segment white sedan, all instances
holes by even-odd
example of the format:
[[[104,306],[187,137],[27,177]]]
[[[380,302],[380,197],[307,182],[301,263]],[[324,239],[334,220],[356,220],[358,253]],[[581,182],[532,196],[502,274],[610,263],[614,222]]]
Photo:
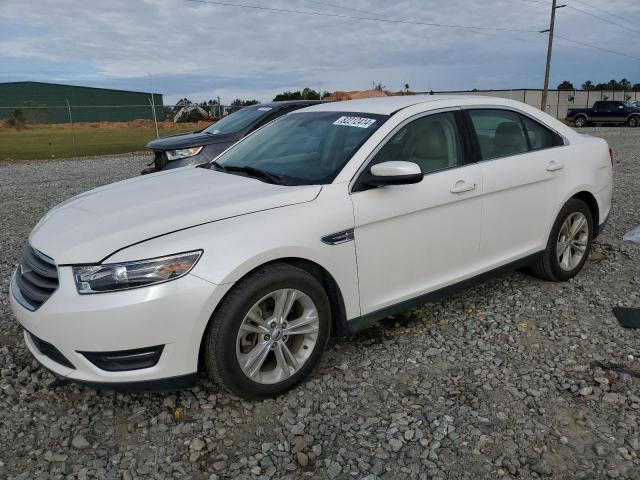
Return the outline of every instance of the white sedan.
[[[100,388],[161,390],[183,388],[195,382],[199,366],[229,391],[246,398],[261,398],[285,392],[311,373],[332,332],[352,332],[389,315],[431,301],[506,269],[528,266],[533,274],[551,281],[566,281],[578,273],[586,262],[593,241],[606,222],[611,207],[612,157],[605,140],[581,134],[531,106],[505,99],[463,96],[401,96],[321,104],[288,114],[268,124],[203,166],[178,169],[108,185],[74,197],[51,210],[35,227],[11,283],[11,303],[31,353],[49,370],[70,380]]]

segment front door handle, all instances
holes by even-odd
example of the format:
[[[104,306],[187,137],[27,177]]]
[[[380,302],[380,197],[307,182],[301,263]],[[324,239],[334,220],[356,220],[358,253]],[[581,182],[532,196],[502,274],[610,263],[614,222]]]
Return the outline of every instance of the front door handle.
[[[475,183],[470,183],[463,180],[460,180],[455,183],[455,185],[451,187],[450,192],[453,193],[461,193],[473,190],[477,187]]]
[[[549,161],[546,167],[546,170],[551,172],[554,171],[560,170],[564,168],[564,164],[563,163],[559,161],[552,160],[550,161]]]

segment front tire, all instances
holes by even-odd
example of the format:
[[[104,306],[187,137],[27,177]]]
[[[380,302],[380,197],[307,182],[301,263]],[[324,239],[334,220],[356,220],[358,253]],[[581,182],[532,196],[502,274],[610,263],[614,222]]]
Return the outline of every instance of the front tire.
[[[628,121],[628,126],[634,128],[640,126],[640,116],[636,115],[634,115],[630,117]]]
[[[572,198],[562,208],[554,224],[545,250],[541,257],[531,267],[531,272],[536,276],[543,279],[557,282],[566,281],[575,276],[581,270],[589,255],[593,238],[594,227],[593,216],[588,205],[580,199]]]
[[[211,319],[204,340],[204,361],[209,376],[229,391],[245,399],[261,399],[278,395],[292,388],[309,374],[319,359],[327,343],[331,328],[331,312],[328,297],[320,282],[305,270],[282,263],[275,263],[260,268],[239,282],[225,298]]]

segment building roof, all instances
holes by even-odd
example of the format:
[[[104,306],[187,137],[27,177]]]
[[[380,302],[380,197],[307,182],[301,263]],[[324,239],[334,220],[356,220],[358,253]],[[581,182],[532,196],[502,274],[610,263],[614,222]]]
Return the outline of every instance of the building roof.
[[[94,87],[88,86],[67,84],[63,84],[47,82],[27,81],[16,81],[14,82],[0,82],[0,88],[5,85],[21,85],[30,84],[35,86],[40,85],[44,86],[65,87],[88,89],[106,91],[114,91],[132,93],[143,94],[148,95],[152,93],[155,95],[163,95],[156,92],[148,92],[129,90],[120,89],[112,88]]]

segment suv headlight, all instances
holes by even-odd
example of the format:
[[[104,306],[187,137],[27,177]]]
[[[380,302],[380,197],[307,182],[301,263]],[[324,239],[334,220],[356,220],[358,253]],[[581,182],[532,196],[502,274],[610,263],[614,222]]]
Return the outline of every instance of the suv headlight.
[[[167,158],[169,161],[191,157],[197,155],[203,149],[203,145],[198,147],[194,147],[182,149],[170,150],[166,151]]]
[[[201,256],[202,250],[137,261],[109,264],[82,266],[73,266],[73,272],[77,290],[81,294],[102,293],[148,286],[174,280],[187,274],[193,267]]]

